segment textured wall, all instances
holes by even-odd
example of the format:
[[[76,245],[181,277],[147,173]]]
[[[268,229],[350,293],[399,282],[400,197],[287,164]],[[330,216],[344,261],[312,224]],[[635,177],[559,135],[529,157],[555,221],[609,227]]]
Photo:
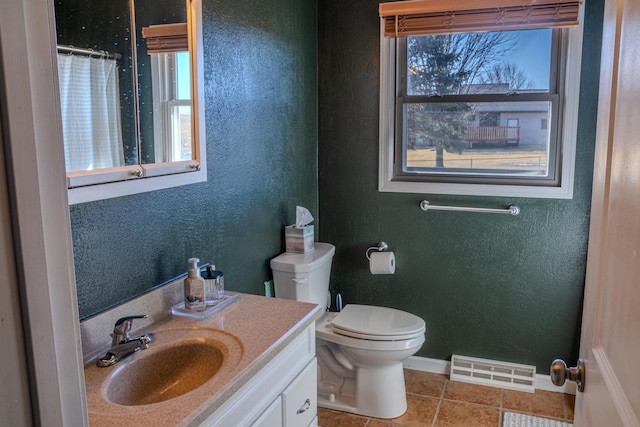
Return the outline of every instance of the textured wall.
[[[379,30],[378,0],[319,0],[319,192],[322,223],[319,239],[335,244],[337,249],[332,274],[332,290],[342,292],[344,302],[390,306],[414,313],[427,321],[427,341],[417,355],[440,359],[459,354],[532,364],[545,373],[555,356],[573,360],[576,356],[586,259],[597,95],[601,24],[603,1],[597,0],[586,1],[585,36],[582,75],[575,190],[573,200],[555,200],[477,197],[426,196],[432,203],[495,207],[518,204],[523,211],[518,217],[448,212],[421,212],[417,205],[424,195],[381,193],[377,191],[378,149]],[[372,276],[368,271],[365,248],[381,240],[387,241],[397,257],[397,273],[392,276]]]
[[[267,3],[255,0],[203,0],[206,122],[208,182],[149,193],[71,206],[71,216],[79,306],[81,319],[142,293],[186,271],[188,257],[195,256],[212,263],[225,272],[227,289],[251,293],[264,293],[263,282],[270,277],[268,260],[283,250],[282,227],[294,221],[296,204],[305,205],[317,216],[317,37],[315,0],[275,0]]]

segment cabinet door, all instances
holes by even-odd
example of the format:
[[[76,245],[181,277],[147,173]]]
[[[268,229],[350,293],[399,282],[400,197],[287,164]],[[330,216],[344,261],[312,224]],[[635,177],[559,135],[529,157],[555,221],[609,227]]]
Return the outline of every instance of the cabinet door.
[[[307,427],[317,415],[317,364],[315,356],[302,371],[285,390],[282,394],[283,409],[285,425],[287,427]]]
[[[260,416],[255,422],[251,424],[251,427],[270,427],[281,426],[283,425],[282,414],[282,399],[279,395],[270,405]]]

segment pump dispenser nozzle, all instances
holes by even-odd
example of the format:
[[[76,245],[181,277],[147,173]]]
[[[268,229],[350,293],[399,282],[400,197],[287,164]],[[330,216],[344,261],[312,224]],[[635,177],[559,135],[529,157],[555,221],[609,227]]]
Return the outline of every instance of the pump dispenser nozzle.
[[[189,264],[188,273],[188,277],[198,277],[200,274],[198,264],[201,260],[197,258],[191,258],[187,260]]]
[[[210,265],[206,267],[205,276],[202,277],[205,279],[212,279],[216,278],[213,276],[213,270],[215,270],[215,266]]]

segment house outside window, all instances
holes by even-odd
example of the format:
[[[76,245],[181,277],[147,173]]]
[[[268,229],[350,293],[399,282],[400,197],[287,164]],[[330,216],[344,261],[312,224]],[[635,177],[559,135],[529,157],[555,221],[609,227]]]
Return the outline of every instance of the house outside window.
[[[451,13],[444,10],[448,20],[439,31],[429,25],[425,35],[410,29],[406,35],[397,33],[405,16],[381,17],[381,74],[380,191],[423,193],[568,198],[572,197],[580,58],[581,28],[510,28],[500,31],[471,31],[451,30]],[[386,4],[401,10],[404,3],[432,8],[440,1],[382,3],[381,15]],[[416,16],[424,21],[424,11]],[[577,17],[579,10],[576,2],[574,11]]]

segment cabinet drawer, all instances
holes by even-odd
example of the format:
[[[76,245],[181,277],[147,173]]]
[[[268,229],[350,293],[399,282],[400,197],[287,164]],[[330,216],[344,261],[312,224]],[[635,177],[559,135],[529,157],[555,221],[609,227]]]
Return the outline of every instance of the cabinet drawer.
[[[285,390],[282,394],[283,413],[286,427],[305,427],[309,425],[316,416],[317,412],[317,362],[315,356],[302,371]]]
[[[282,418],[282,400],[280,395],[272,403],[263,413],[250,427],[268,427],[281,426],[283,425]]]

